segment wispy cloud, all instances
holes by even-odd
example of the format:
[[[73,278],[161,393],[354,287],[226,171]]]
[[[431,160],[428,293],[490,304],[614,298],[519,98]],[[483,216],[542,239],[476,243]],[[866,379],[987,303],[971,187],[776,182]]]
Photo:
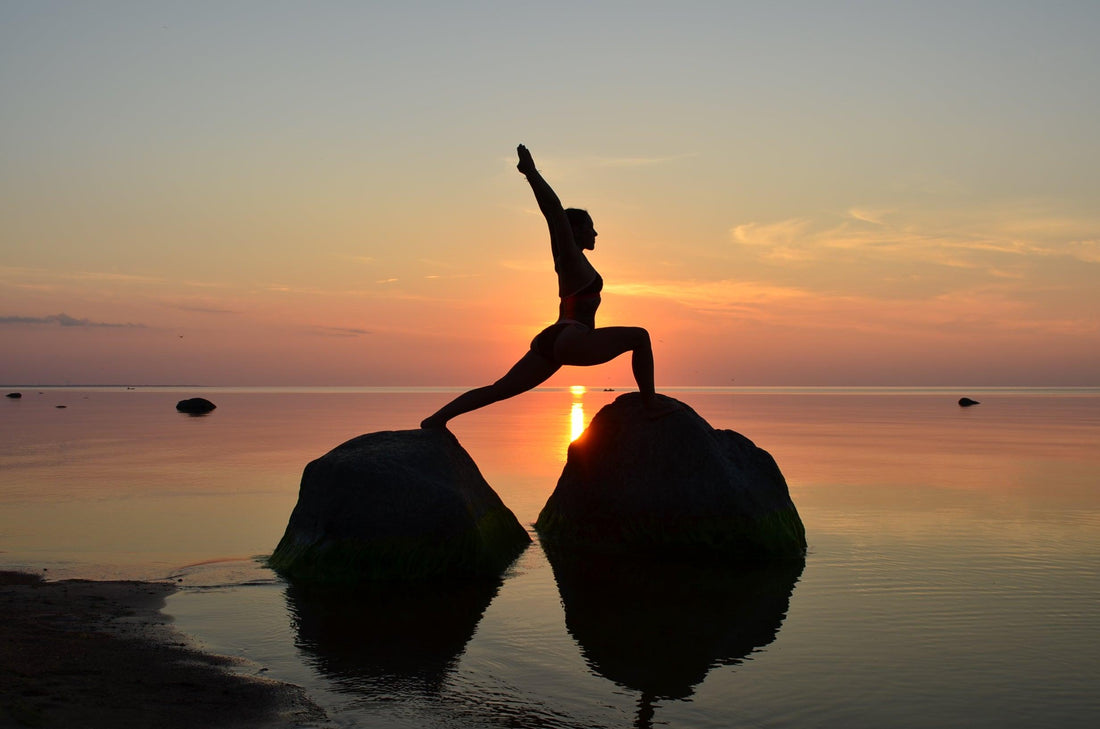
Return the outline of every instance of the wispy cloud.
[[[899,262],[914,261],[966,268],[993,268],[989,256],[1006,257],[1017,262],[1038,257],[1064,257],[1090,263],[1100,262],[1100,220],[1055,215],[1041,209],[1023,206],[1019,209],[978,210],[966,212],[852,208],[831,223],[800,218],[766,223],[753,222],[736,225],[729,230],[733,242],[758,251],[762,259],[783,262],[832,260],[840,251],[863,258]]]
[[[240,312],[222,307],[211,305],[184,303],[167,303],[165,306],[176,309],[191,312],[213,314],[236,314]]]
[[[1080,240],[1070,241],[1066,244],[1067,254],[1086,262],[1093,263],[1100,263],[1100,238],[1088,240]]]
[[[117,323],[99,322],[84,318],[76,318],[64,313],[40,317],[12,316],[0,316],[0,325],[59,325],[63,327],[99,327],[122,328],[144,328],[145,325],[137,323]]]
[[[736,312],[760,308],[780,302],[804,301],[814,298],[814,293],[796,288],[763,283],[728,280],[708,281],[693,281],[638,282],[619,284],[610,284],[605,288],[610,294],[658,298],[677,302],[686,307],[709,312]]]
[[[427,296],[409,293],[397,287],[385,285],[376,288],[348,289],[332,289],[316,287],[307,287],[278,284],[268,284],[261,287],[256,291],[277,294],[323,298],[343,297],[359,299],[373,299],[389,301],[411,301],[428,300]],[[379,281],[380,285],[393,282]]]
[[[342,337],[354,337],[372,334],[373,332],[367,329],[318,325],[311,328],[313,333],[325,336]]]
[[[185,286],[195,288],[204,288],[208,289],[213,288],[227,288],[226,283],[204,281],[186,280],[181,282]]]
[[[84,271],[82,272],[76,272],[57,274],[62,278],[78,280],[143,283],[157,283],[167,280],[161,277],[108,272]]]
[[[1078,336],[1096,336],[1100,331],[1100,321],[1087,310],[1062,310],[1039,307],[1015,295],[1012,290],[987,287],[928,296],[919,300],[824,292],[758,282],[685,280],[611,285],[605,289],[614,295],[662,299],[702,317],[699,321],[708,322],[714,317],[782,329],[859,332],[866,335],[890,337],[905,331],[970,333],[987,337],[992,333],[1042,332]]]
[[[877,210],[861,208],[853,208],[848,211],[850,216],[855,219],[869,223],[882,224],[884,218],[893,212],[892,210]]]
[[[100,271],[63,271],[41,268],[19,267],[8,267],[0,266],[0,284],[25,290],[52,291],[63,289],[80,288],[105,284],[135,286],[162,285],[170,281],[166,278],[154,276]]]

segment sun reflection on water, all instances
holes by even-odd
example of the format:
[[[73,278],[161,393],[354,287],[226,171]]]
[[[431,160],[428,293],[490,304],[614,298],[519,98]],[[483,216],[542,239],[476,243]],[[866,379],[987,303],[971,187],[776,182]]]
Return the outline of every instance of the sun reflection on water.
[[[583,403],[583,396],[586,392],[585,386],[575,385],[570,387],[570,391],[573,396],[573,401],[570,413],[570,442],[576,440],[584,430],[585,426],[585,417]]]

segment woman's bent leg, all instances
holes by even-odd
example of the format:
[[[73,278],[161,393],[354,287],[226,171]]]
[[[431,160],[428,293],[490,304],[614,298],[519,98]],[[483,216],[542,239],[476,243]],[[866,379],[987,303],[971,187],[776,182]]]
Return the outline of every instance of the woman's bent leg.
[[[445,427],[447,422],[457,416],[514,396],[538,386],[556,372],[561,366],[530,350],[501,378],[492,384],[468,391],[457,397],[421,423],[421,428]]]
[[[647,401],[653,400],[655,395],[654,376],[654,361],[650,336],[643,327],[601,327],[592,330],[575,327],[562,332],[555,344],[555,354],[563,364],[587,366],[605,363],[628,351],[632,352],[632,371],[640,392]]]

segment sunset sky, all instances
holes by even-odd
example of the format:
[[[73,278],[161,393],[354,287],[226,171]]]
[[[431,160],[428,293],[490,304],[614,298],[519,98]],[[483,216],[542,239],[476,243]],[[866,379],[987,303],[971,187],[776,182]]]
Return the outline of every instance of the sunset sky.
[[[0,384],[469,385],[491,382],[524,353],[532,336],[557,316],[556,289],[544,222],[515,163],[515,145],[525,143],[565,204],[590,209],[600,235],[591,259],[607,281],[597,323],[645,325],[655,339],[657,385],[1100,385],[1100,2],[481,2],[0,2]],[[597,367],[562,370],[549,385],[629,385],[628,360]]]

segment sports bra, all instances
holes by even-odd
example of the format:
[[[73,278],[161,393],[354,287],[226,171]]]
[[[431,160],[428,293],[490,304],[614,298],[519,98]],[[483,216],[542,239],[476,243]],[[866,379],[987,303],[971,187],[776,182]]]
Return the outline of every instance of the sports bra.
[[[584,287],[572,294],[561,297],[559,308],[559,321],[575,321],[595,329],[595,314],[601,302],[600,293],[603,287],[603,279],[597,272],[595,277]]]

